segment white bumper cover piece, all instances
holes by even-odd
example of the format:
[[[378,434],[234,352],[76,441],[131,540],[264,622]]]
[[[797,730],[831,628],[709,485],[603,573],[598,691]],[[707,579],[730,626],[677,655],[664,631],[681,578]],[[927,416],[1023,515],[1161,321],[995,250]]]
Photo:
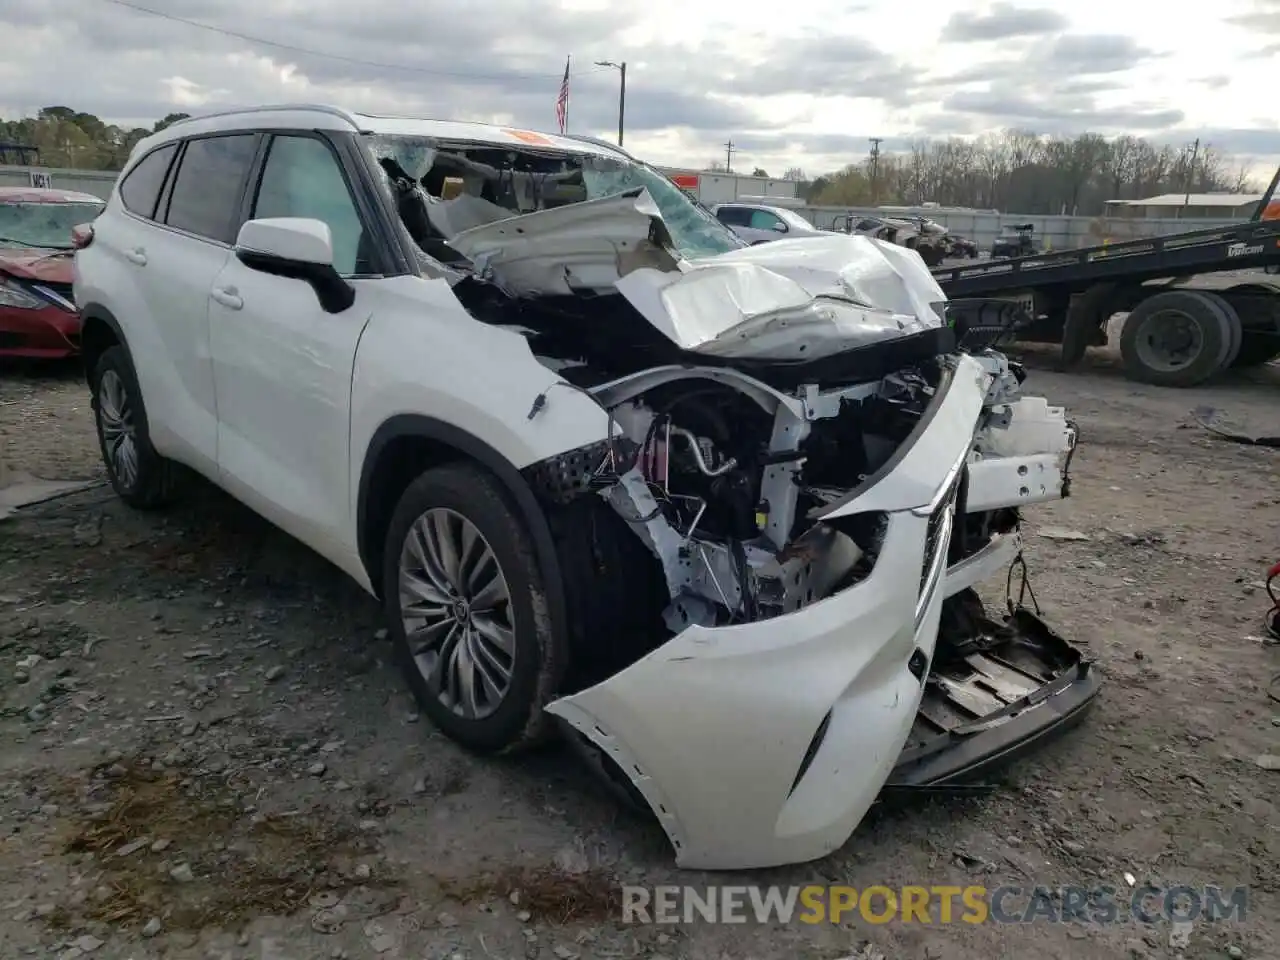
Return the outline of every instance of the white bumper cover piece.
[[[780,618],[713,628],[691,626],[614,677],[547,707],[608,753],[642,793],[670,837],[680,866],[707,869],[755,868],[807,861],[828,854],[846,841],[888,778],[910,733],[922,695],[925,672],[919,667],[932,658],[947,581],[944,569],[954,507],[952,497],[991,379],[973,359],[961,356],[949,385],[942,391],[908,449],[863,491],[826,516],[886,510],[889,521],[873,572],[858,584]]]
[[[1049,502],[1063,497],[1070,460],[1077,438],[1075,426],[1066,418],[1064,408],[1050,406],[1043,397],[1024,397],[1014,402],[995,405],[989,410],[984,428],[977,433],[968,466],[969,483],[966,508],[970,513]]]

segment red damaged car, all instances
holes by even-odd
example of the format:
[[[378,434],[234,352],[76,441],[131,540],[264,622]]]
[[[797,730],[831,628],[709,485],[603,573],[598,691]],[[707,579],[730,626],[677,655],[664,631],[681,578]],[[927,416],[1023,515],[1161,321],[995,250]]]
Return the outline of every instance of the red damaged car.
[[[72,277],[74,247],[73,228],[97,218],[105,202],[90,194],[54,189],[0,187],[0,356],[55,359],[70,356],[79,352],[80,321],[73,301]]]

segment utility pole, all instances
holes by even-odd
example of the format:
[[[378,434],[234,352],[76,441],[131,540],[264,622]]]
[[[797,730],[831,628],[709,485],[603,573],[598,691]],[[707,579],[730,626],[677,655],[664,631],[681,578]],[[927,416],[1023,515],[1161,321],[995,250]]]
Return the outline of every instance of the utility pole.
[[[627,62],[601,61],[596,61],[595,65],[603,67],[611,67],[619,70],[620,76],[620,82],[618,108],[618,145],[622,146],[623,142],[625,111]]]
[[[870,151],[871,167],[871,178],[872,200],[873,207],[878,201],[878,163],[880,155],[880,145],[883,141],[883,138],[873,137],[868,139],[872,146]]]
[[[734,145],[731,139],[725,143],[726,153],[726,172],[732,172],[732,156],[735,151]]]
[[[1196,138],[1186,172],[1185,183],[1184,205],[1181,212],[1185,217],[1185,211],[1189,203],[1189,199],[1193,180],[1195,165],[1197,159],[1200,142],[1199,138]]]

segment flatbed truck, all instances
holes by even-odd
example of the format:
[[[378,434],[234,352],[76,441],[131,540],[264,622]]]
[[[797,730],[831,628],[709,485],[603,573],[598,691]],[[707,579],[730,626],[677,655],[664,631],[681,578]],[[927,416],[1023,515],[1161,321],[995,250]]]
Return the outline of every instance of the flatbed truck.
[[[1076,367],[1089,346],[1108,343],[1108,322],[1115,313],[1127,313],[1118,338],[1125,375],[1135,381],[1171,387],[1192,387],[1229,368],[1262,365],[1280,355],[1280,278],[1271,275],[1280,271],[1280,202],[1272,201],[1280,178],[1279,168],[1249,221],[1237,224],[1086,248],[936,268],[932,272],[949,299],[983,298],[1015,301],[1025,312],[1024,323],[1015,331],[1015,340],[1061,344],[1061,368]]]

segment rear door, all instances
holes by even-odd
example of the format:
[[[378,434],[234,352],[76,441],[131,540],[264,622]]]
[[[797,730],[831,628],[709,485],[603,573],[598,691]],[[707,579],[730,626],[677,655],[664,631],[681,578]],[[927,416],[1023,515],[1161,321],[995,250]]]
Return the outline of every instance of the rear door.
[[[144,401],[148,401],[151,434],[163,452],[173,454],[172,446],[161,441],[177,430],[170,405],[159,401],[165,390],[173,389],[174,378],[166,375],[167,358],[158,320],[153,314],[148,292],[155,270],[149,269],[144,251],[164,232],[155,226],[155,214],[181,144],[175,140],[155,148],[131,166],[119,184],[105,214],[95,222],[93,245],[75,256],[75,300],[79,305],[99,304],[109,309],[122,326],[135,366]]]
[[[154,422],[151,431],[160,449],[177,450],[179,458],[215,477],[217,456],[217,412],[209,344],[208,311],[210,287],[229,257],[259,136],[253,133],[233,133],[186,140],[157,209],[158,226],[128,253],[146,274],[145,294],[155,327],[158,362],[141,374],[162,382],[157,395],[164,398],[169,409],[160,412],[168,431],[159,437]]]

